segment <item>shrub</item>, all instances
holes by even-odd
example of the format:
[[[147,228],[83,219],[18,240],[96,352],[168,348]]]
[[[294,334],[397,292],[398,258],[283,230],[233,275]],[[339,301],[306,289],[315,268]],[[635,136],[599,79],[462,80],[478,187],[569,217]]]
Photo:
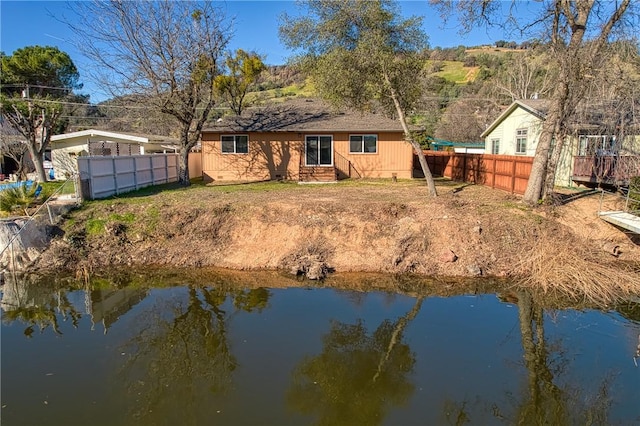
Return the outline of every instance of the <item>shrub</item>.
[[[11,187],[0,191],[0,210],[7,213],[12,213],[16,211],[24,212],[25,215],[29,216],[28,211],[28,207],[35,203],[40,194],[41,188],[36,182],[30,184],[25,182],[26,183]]]

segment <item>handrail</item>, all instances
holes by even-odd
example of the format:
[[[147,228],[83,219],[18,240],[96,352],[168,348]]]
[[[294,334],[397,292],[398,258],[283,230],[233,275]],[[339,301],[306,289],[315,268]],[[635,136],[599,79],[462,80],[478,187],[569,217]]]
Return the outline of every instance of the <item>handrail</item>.
[[[334,152],[334,162],[336,169],[346,175],[350,178],[352,177],[357,178],[361,178],[361,175],[353,165],[350,160],[349,160],[337,152]]]
[[[600,214],[603,210],[603,206],[604,198],[605,194],[612,195],[624,200],[624,206],[622,212],[629,213],[640,217],[640,202],[636,200],[640,200],[640,191],[636,191],[629,188],[619,188],[619,192],[622,194],[616,194],[601,188],[600,204],[598,213]],[[639,207],[634,209],[630,208],[631,202],[635,203],[632,205]],[[632,202],[631,194],[638,195],[637,199],[634,195],[633,201]]]

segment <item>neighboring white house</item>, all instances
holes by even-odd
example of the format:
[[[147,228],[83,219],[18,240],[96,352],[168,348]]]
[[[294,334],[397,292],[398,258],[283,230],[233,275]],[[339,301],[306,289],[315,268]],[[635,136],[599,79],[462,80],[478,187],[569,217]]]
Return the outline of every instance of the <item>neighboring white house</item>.
[[[80,156],[122,156],[139,155],[164,152],[176,152],[175,141],[164,137],[154,137],[150,139],[146,137],[92,129],[69,133],[52,136],[50,144],[52,164],[56,179],[63,179],[77,171],[77,163],[76,158]]]
[[[489,154],[534,156],[536,151],[542,128],[542,124],[548,110],[549,101],[544,99],[515,100],[481,135],[485,142],[484,153]],[[572,177],[574,156],[578,155],[578,144],[576,138],[570,136],[563,148],[557,169],[555,184],[561,186],[574,186]]]
[[[564,143],[556,173],[555,184],[559,186],[573,186],[577,184],[593,185],[602,183],[615,185],[628,183],[631,177],[640,175],[640,135],[635,125],[631,124],[626,127],[626,136],[621,141],[606,131],[609,126],[605,121],[606,112],[619,113],[603,104],[600,108],[593,106],[588,110],[583,111],[582,120],[570,124],[568,138]],[[534,156],[542,128],[542,124],[549,109],[549,101],[542,99],[529,99],[514,101],[481,135],[485,142],[484,153],[489,154]]]

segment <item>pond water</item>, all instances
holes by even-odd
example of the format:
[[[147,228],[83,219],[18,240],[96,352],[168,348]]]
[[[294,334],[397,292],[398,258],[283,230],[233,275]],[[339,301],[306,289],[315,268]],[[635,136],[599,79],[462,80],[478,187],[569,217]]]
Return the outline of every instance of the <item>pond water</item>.
[[[360,292],[326,288],[271,288],[224,284],[139,285],[145,279],[112,287],[106,284],[81,290],[70,287],[52,289],[47,283],[22,284],[8,283],[2,287],[2,425],[293,425],[312,424],[343,425],[554,424],[640,424],[640,359],[636,359],[640,332],[639,305],[630,305],[618,311],[545,309],[523,291],[500,297],[495,294],[466,294],[444,297],[416,293],[412,295],[381,291]]]

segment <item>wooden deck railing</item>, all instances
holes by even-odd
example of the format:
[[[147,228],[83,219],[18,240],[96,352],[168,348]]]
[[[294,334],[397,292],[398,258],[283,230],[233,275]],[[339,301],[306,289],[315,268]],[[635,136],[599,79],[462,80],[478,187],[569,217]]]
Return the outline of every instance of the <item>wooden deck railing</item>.
[[[640,175],[640,156],[576,156],[574,159],[574,166],[572,179],[577,182],[587,182],[619,185],[629,183],[630,178]]]

